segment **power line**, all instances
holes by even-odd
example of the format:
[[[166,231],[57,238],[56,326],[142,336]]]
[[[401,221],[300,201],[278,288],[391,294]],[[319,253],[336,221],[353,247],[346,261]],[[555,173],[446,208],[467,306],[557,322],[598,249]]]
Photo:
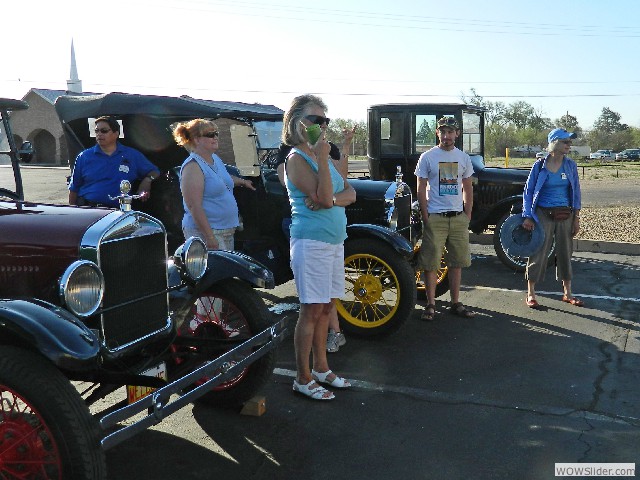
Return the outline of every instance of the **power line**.
[[[467,19],[456,17],[439,17],[352,10],[323,9],[313,5],[313,22],[361,26],[369,27],[404,28],[423,30],[519,35],[564,36],[571,32],[572,36],[591,37],[640,38],[640,28],[635,26],[623,26],[617,25],[610,27],[598,25],[550,24],[489,20]],[[308,7],[272,3],[268,4],[244,1],[206,0],[205,2],[189,0],[178,3],[165,3],[166,8],[189,11],[206,11],[240,16],[279,19],[310,20]],[[364,19],[374,21],[382,21],[385,23],[365,23],[358,21],[341,19],[342,16],[351,19]],[[147,0],[147,3],[157,10],[159,1]],[[232,10],[217,11],[211,8],[216,6],[227,7]],[[499,28],[504,30],[483,30],[483,28]],[[250,12],[241,12],[237,9],[248,9]],[[443,24],[452,26],[443,28]],[[318,18],[323,16],[328,17],[327,19]],[[254,13],[258,10],[264,13]],[[532,31],[522,31],[527,29]]]

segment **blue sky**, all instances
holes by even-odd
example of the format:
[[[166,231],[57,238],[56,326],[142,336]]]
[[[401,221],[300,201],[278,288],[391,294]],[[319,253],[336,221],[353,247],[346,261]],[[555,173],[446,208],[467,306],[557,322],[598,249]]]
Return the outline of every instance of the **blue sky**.
[[[3,4],[3,28],[15,47],[2,53],[4,65],[0,72],[0,96],[20,98],[31,88],[65,89],[69,73],[70,44],[73,37],[79,76],[85,91],[116,91],[165,95],[190,95],[195,97],[272,104],[286,109],[293,95],[310,92],[320,94],[329,106],[329,116],[365,120],[367,106],[376,103],[455,101],[473,88],[488,100],[511,103],[522,99],[553,120],[568,112],[577,117],[583,128],[590,128],[605,106],[621,114],[624,123],[640,127],[640,69],[637,62],[640,43],[640,3],[634,0],[506,1],[500,0],[440,2],[425,0],[300,2],[287,0],[158,0],[58,1],[22,0]]]

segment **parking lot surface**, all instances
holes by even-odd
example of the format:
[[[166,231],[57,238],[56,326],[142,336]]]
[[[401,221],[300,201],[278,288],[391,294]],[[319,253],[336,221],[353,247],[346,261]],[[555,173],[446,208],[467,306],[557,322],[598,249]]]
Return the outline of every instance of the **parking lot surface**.
[[[295,365],[291,339],[280,350],[276,372],[262,394],[266,397],[266,414],[257,417],[196,405],[169,417],[162,424],[107,453],[110,478],[165,479],[340,479],[344,478],[395,479],[553,479],[555,462],[640,462],[640,296],[637,287],[640,276],[640,257],[582,252],[575,255],[574,293],[587,303],[583,309],[560,302],[560,287],[550,270],[537,291],[542,310],[530,310],[524,304],[525,279],[504,267],[494,255],[491,246],[473,245],[473,266],[463,272],[462,300],[477,311],[476,319],[466,320],[446,313],[447,297],[439,298],[437,319],[427,323],[419,321],[419,307],[409,321],[392,337],[373,339],[348,338],[347,344],[329,358],[333,369],[351,380],[355,387],[349,391],[337,391],[333,402],[315,402],[291,393]],[[297,308],[294,286],[290,283],[263,294],[276,315]]]

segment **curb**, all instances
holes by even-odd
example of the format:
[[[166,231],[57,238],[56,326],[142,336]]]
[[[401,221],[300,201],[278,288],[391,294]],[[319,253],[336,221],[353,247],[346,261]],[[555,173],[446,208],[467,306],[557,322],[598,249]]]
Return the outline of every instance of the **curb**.
[[[574,239],[574,252],[581,252],[604,253],[627,255],[640,255],[640,244],[624,242],[609,242],[593,240],[578,239]],[[483,245],[493,245],[493,234],[476,234],[470,233],[470,242]]]

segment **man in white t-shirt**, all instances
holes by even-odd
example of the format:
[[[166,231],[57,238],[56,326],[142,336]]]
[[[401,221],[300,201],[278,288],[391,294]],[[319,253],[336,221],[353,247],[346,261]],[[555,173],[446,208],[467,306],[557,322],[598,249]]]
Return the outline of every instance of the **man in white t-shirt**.
[[[475,313],[467,309],[459,300],[462,267],[468,267],[471,263],[469,247],[469,222],[471,217],[473,204],[473,194],[472,179],[473,169],[470,156],[455,147],[455,142],[460,133],[459,125],[454,117],[443,117],[438,120],[436,130],[440,143],[420,156],[415,172],[417,179],[417,195],[421,211],[423,226],[422,244],[418,259],[418,268],[426,272],[426,288],[428,303],[420,319],[433,320],[435,313],[435,294],[437,279],[437,272],[440,267],[443,250],[446,246],[445,260],[449,270],[448,274],[451,300],[449,311],[454,314],[466,318],[474,317]]]

